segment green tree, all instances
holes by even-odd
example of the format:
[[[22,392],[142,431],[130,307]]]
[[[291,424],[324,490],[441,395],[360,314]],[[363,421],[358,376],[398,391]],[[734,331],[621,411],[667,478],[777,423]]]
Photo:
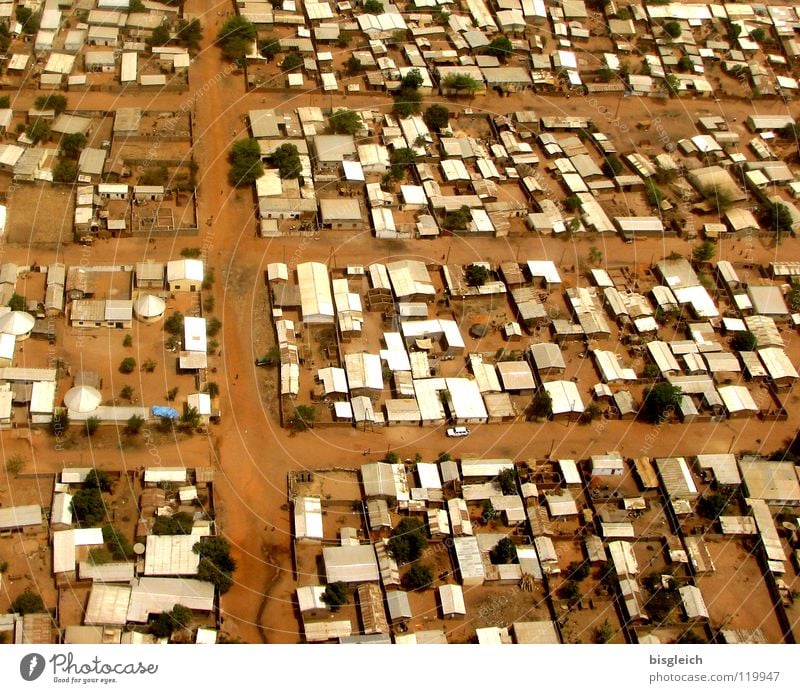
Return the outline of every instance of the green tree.
[[[203,37],[203,32],[201,23],[196,17],[189,20],[184,19],[180,20],[177,26],[177,30],[175,36],[176,41],[183,44],[192,50],[198,50]]]
[[[165,22],[155,27],[146,42],[152,46],[166,46],[172,39],[168,24]]]
[[[30,124],[26,130],[27,137],[35,144],[42,142],[46,142],[50,139],[51,133],[50,127],[47,121],[38,118]]]
[[[340,607],[348,602],[349,594],[349,586],[344,582],[339,581],[326,584],[321,600],[329,606],[334,611],[338,611]]]
[[[112,562],[113,558],[110,551],[103,546],[91,548],[88,555],[89,561],[92,565],[104,565]]]
[[[144,425],[145,421],[141,416],[134,414],[127,420],[125,428],[126,433],[133,435],[137,435],[140,431]]]
[[[58,93],[52,93],[54,94],[41,95],[36,98],[35,103],[35,107],[40,110],[52,110],[57,114],[63,113],[67,107],[67,98],[64,94]]]
[[[757,347],[758,343],[757,338],[754,334],[748,331],[742,331],[735,334],[731,341],[731,347],[737,351],[754,351]]]
[[[263,175],[260,146],[257,140],[247,137],[234,143],[229,156],[230,166],[228,178],[231,185],[238,186],[248,185],[252,183]]]
[[[197,408],[193,407],[189,407],[180,417],[179,422],[179,429],[189,432],[196,430],[202,424],[202,418]]]
[[[85,422],[85,432],[87,437],[91,437],[95,434],[99,427],[101,422],[99,417],[92,416],[88,418]]]
[[[488,524],[495,519],[497,514],[495,509],[490,499],[485,499],[482,504],[480,520],[485,524]]]
[[[401,83],[401,89],[416,90],[425,82],[419,69],[413,68],[406,73],[402,78]]]
[[[128,401],[131,401],[133,397],[134,389],[131,385],[126,385],[121,389],[120,396],[121,398]]]
[[[383,3],[378,0],[366,0],[363,5],[363,11],[368,14],[372,14],[376,15],[384,13],[384,7]]]
[[[765,29],[762,27],[758,27],[752,31],[750,35],[753,41],[759,43],[763,43],[767,36]]]
[[[676,643],[681,644],[688,644],[695,645],[702,644],[706,644],[709,642],[706,639],[698,635],[691,629],[688,629],[680,635],[676,641]]]
[[[42,597],[37,593],[28,588],[21,594],[11,602],[10,608],[10,612],[22,615],[45,612],[46,610]]]
[[[596,644],[605,644],[610,643],[614,636],[615,632],[608,620],[605,620],[604,623],[595,629],[594,639]]]
[[[465,276],[468,286],[481,287],[490,279],[490,272],[483,264],[470,264],[465,271]]]
[[[71,133],[64,136],[61,141],[61,149],[63,153],[73,159],[77,159],[79,157],[80,153],[87,145],[87,139],[84,134],[77,132],[79,133]]]
[[[615,80],[617,77],[616,73],[612,70],[606,67],[602,67],[598,72],[598,78],[600,82],[605,83],[609,83]]]
[[[697,507],[697,511],[701,516],[711,520],[715,520],[724,513],[728,506],[729,498],[721,493],[713,493],[702,496],[699,501]]]
[[[781,202],[775,201],[765,206],[761,211],[759,221],[766,230],[773,232],[778,236],[788,233],[792,230],[793,221],[791,213],[787,205]]]
[[[417,560],[427,545],[427,539],[425,535],[422,522],[418,519],[409,517],[402,519],[392,531],[388,544],[388,550],[398,563],[403,564]]]
[[[393,108],[393,113],[400,118],[406,118],[420,112],[421,108],[422,96],[417,89],[401,89],[395,97]]]
[[[603,255],[601,251],[595,246],[591,246],[589,250],[587,258],[589,263],[594,266],[600,265],[603,259]]]
[[[581,582],[589,576],[590,570],[590,564],[586,561],[573,561],[568,565],[567,572],[568,578],[577,582]]]
[[[26,308],[26,301],[25,297],[18,294],[14,292],[9,300],[8,307],[13,311],[24,311]]]
[[[675,74],[671,73],[667,75],[665,79],[668,91],[670,95],[675,96],[680,89],[681,84],[681,80]]]
[[[490,42],[486,50],[488,54],[499,58],[502,60],[507,60],[511,55],[513,51],[513,47],[509,38],[504,35],[498,35]]]
[[[515,543],[510,539],[506,537],[498,542],[490,552],[490,557],[493,564],[497,565],[519,563]]]
[[[552,416],[552,399],[549,393],[544,388],[540,388],[533,398],[530,406],[531,416],[535,419],[546,419]]]
[[[517,491],[516,481],[517,477],[516,471],[513,469],[503,469],[498,475],[496,479],[503,495],[514,495]]]
[[[213,337],[217,335],[222,326],[221,322],[217,317],[213,317],[209,319],[208,318],[207,323],[206,332],[209,337]]]
[[[259,40],[259,53],[270,63],[281,50],[279,38],[272,35],[270,35]]]
[[[660,207],[664,198],[663,194],[657,185],[649,178],[645,180],[645,196],[649,204],[654,207]]]
[[[304,60],[298,51],[290,51],[284,58],[281,64],[281,67],[284,72],[290,72],[298,69],[303,66]]]
[[[460,73],[453,73],[446,76],[442,83],[445,88],[458,92],[466,93],[471,96],[481,89],[483,83],[469,75]]]
[[[566,197],[564,201],[564,207],[568,213],[573,213],[580,208],[581,204],[580,198],[576,195],[573,194]]]
[[[82,526],[89,527],[97,525],[106,518],[106,508],[100,490],[96,488],[82,488],[75,493],[72,500],[72,510],[75,518]]]
[[[135,370],[136,366],[136,360],[132,357],[127,357],[122,360],[119,367],[119,371],[124,374],[130,374]]]
[[[793,280],[789,291],[786,296],[786,300],[791,310],[795,312],[800,311],[800,283]]]
[[[214,399],[219,396],[219,385],[215,382],[212,381],[207,383],[207,392],[210,398]]]
[[[694,248],[692,252],[692,258],[695,263],[700,264],[710,261],[715,256],[715,247],[713,243],[707,240],[706,240]]]
[[[423,590],[431,587],[433,580],[433,574],[431,570],[428,566],[420,564],[414,564],[403,577],[402,582],[405,587],[410,590]]]
[[[404,179],[406,175],[406,170],[416,162],[416,154],[413,149],[406,147],[393,149],[390,155],[390,175],[393,180],[400,181]]]
[[[654,385],[645,391],[644,399],[642,409],[642,413],[645,420],[651,423],[659,423],[668,419],[672,414],[678,410],[682,395],[681,389],[667,382],[662,382]]]
[[[572,602],[576,601],[580,596],[580,588],[579,584],[573,580],[567,580],[563,585],[558,588],[557,593],[558,597],[566,600]]]
[[[192,516],[185,512],[178,512],[170,516],[158,516],[153,523],[152,534],[159,535],[190,535],[194,524]]]
[[[680,24],[676,21],[670,21],[665,23],[663,28],[666,34],[670,37],[674,39],[680,37],[682,33],[682,29]]]
[[[180,311],[176,311],[167,318],[164,323],[164,329],[169,333],[175,335],[179,335],[183,332],[184,326],[184,316]]]
[[[221,594],[227,593],[233,583],[232,576],[237,564],[230,554],[230,544],[222,537],[217,536],[206,538],[193,546],[193,551],[201,556],[197,575],[198,579],[214,583]]]
[[[132,347],[133,343],[133,338],[131,334],[126,334],[124,338],[123,339],[123,347],[128,348]]]
[[[362,71],[363,67],[361,62],[358,58],[353,55],[351,55],[345,63],[345,67],[349,75],[354,76],[358,74]]]
[[[110,552],[113,558],[120,561],[132,559],[134,555],[133,548],[129,540],[117,528],[110,524],[105,524],[102,529],[103,539],[107,548]]]
[[[79,167],[74,161],[64,158],[60,158],[53,170],[53,178],[54,182],[63,183],[72,183],[77,180],[79,173]]]
[[[449,230],[465,230],[471,218],[469,207],[463,206],[460,209],[451,211],[446,213],[442,221],[442,227]]]
[[[436,131],[441,131],[449,125],[450,113],[448,108],[440,104],[433,104],[426,109],[423,115],[424,121],[428,127]]]
[[[221,28],[217,38],[217,42],[221,47],[224,56],[230,60],[235,61],[240,61],[247,54],[250,45],[256,38],[257,33],[255,25],[245,18],[238,15],[234,15],[227,19]]]
[[[611,154],[605,158],[603,165],[603,170],[606,175],[610,177],[615,177],[620,175],[623,170],[623,164],[616,155]]]
[[[313,427],[316,419],[317,411],[315,407],[307,405],[298,405],[289,419],[288,423],[292,431],[297,432],[301,432]]]
[[[147,358],[143,363],[141,369],[143,372],[150,373],[154,373],[157,363],[151,358]]]
[[[330,125],[334,133],[353,135],[361,129],[363,125],[360,115],[355,111],[344,109],[339,109],[330,116]]]
[[[683,72],[691,72],[694,68],[694,64],[690,57],[684,54],[679,60],[677,65],[679,69]]]

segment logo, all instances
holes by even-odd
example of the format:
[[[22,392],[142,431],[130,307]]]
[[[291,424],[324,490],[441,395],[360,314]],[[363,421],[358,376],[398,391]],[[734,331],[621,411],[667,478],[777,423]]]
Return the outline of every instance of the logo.
[[[45,666],[45,660],[43,656],[37,653],[31,653],[24,656],[20,663],[20,676],[26,681],[31,682],[37,680],[43,673]]]

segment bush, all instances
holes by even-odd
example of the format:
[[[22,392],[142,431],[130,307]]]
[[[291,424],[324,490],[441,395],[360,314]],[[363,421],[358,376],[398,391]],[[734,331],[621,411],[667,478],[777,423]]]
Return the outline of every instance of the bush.
[[[107,548],[115,560],[121,561],[131,559],[134,555],[132,546],[129,540],[118,530],[112,524],[107,524],[102,527],[103,539]]]
[[[134,389],[131,385],[126,385],[121,389],[120,396],[121,398],[128,401],[131,401],[133,397]]]
[[[425,535],[422,522],[415,518],[403,518],[392,531],[388,544],[388,550],[398,563],[403,564],[417,560],[427,545],[427,539]]]
[[[20,454],[16,454],[9,457],[6,462],[6,470],[9,475],[15,475],[19,473],[23,469],[27,462]]]
[[[410,568],[404,576],[402,581],[404,586],[408,589],[413,590],[421,590],[430,588],[433,581],[433,574],[431,570],[428,566],[416,564]]]
[[[44,603],[40,595],[27,588],[26,590],[13,601],[10,606],[11,613],[16,613],[22,615],[34,613],[41,613],[46,611]]]
[[[132,347],[133,341],[132,335],[128,334],[127,333],[123,339],[123,347],[128,348]]]
[[[316,419],[317,411],[315,407],[307,405],[298,405],[289,419],[288,423],[292,431],[297,432],[301,432],[312,428]]]
[[[180,255],[185,258],[189,258],[196,259],[202,257],[202,252],[201,248],[197,247],[185,247],[180,250]]]
[[[92,437],[96,432],[100,425],[100,421],[99,417],[92,416],[88,418],[85,422],[85,432],[88,437]]]
[[[445,88],[460,92],[465,92],[471,95],[478,91],[483,84],[471,76],[464,74],[454,73],[445,77],[442,84]]]
[[[125,430],[128,434],[135,435],[139,433],[145,422],[145,421],[141,416],[134,414],[128,419],[126,423]]]
[[[110,552],[104,547],[95,547],[89,550],[88,558],[91,565],[104,565],[112,562],[113,558]]]
[[[153,373],[155,369],[157,364],[152,358],[148,358],[148,359],[144,361],[142,365],[141,370],[147,373]]]
[[[127,357],[120,362],[119,371],[124,374],[130,374],[135,370],[136,366],[136,360],[132,357]]]

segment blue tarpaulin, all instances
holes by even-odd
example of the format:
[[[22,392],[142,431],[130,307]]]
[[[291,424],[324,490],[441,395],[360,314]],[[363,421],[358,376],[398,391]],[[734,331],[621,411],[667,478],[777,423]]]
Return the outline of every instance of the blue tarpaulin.
[[[171,419],[177,419],[179,415],[178,411],[171,407],[161,406],[152,406],[151,412],[154,417],[162,418],[163,417]]]

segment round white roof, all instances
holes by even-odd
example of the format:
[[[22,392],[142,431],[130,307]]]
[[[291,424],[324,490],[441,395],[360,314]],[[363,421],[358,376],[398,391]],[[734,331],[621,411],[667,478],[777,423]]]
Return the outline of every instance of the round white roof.
[[[80,386],[71,388],[65,395],[64,402],[69,409],[79,413],[88,413],[94,411],[100,404],[102,400],[101,393],[96,389],[90,386]]]
[[[12,311],[0,316],[0,332],[20,336],[29,333],[32,329],[35,323],[34,317],[26,312],[22,311]]]
[[[134,309],[137,315],[147,318],[157,317],[164,314],[166,305],[164,300],[156,296],[147,294],[137,298],[134,304]]]

